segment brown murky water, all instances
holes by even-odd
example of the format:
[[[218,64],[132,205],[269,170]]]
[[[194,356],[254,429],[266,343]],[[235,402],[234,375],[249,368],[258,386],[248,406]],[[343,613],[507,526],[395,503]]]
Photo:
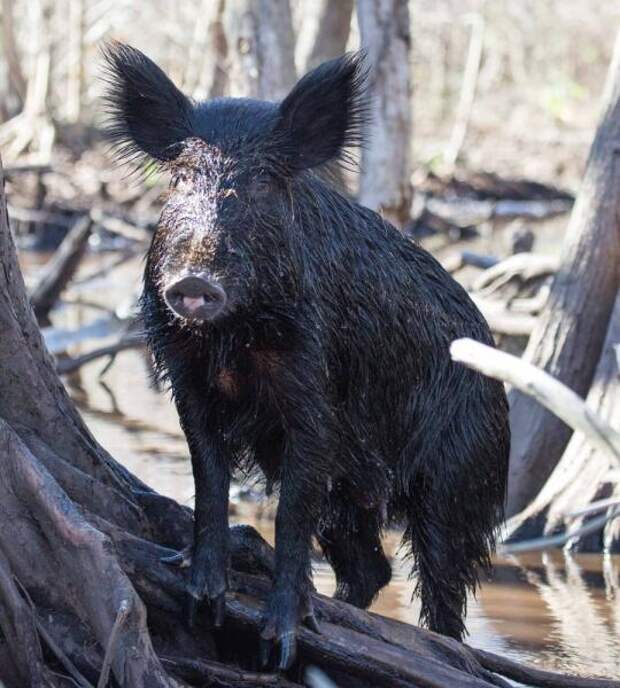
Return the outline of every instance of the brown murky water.
[[[546,668],[620,679],[620,558],[589,555],[572,557],[552,553],[497,562],[492,580],[484,584],[476,599],[470,601],[468,617],[470,644]],[[121,353],[102,380],[98,378],[105,360],[87,365],[68,380],[70,390],[95,436],[114,456],[155,489],[188,505],[193,502],[193,485],[187,448],[168,396],[152,389],[148,383],[148,363],[142,352],[134,350]],[[372,607],[375,611],[411,623],[417,623],[418,606],[410,601],[413,585],[408,579],[406,564],[397,556],[399,533],[390,533],[386,538],[386,551],[393,556],[394,578]],[[74,288],[72,296],[118,304],[127,299],[138,282],[139,266],[134,262],[116,271],[111,279],[88,284],[85,290]],[[233,520],[252,524],[273,542],[272,522],[273,504],[268,501],[240,498],[237,487],[233,494]],[[55,317],[55,326],[73,328],[102,316],[91,308],[70,306]],[[315,584],[320,591],[330,595],[334,588],[333,576],[327,563],[317,562],[314,571]]]

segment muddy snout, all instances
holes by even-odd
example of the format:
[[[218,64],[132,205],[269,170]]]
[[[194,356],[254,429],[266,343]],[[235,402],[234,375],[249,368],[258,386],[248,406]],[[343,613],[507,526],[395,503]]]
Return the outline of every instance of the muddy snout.
[[[174,313],[183,318],[193,320],[213,320],[224,311],[227,303],[227,294],[219,282],[205,274],[199,273],[193,273],[184,275],[171,281],[164,291],[164,297],[167,304]]]

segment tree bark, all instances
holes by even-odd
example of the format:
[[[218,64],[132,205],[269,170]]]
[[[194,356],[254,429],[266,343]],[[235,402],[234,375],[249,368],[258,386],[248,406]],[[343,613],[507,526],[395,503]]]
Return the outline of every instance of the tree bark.
[[[289,0],[236,0],[227,2],[224,15],[224,23],[228,46],[231,95],[271,100],[279,100],[285,97],[295,83],[294,41]]]
[[[410,39],[408,0],[358,0],[357,9],[362,45],[367,51],[369,64],[371,68],[369,87],[371,102],[371,124],[368,131],[369,139],[362,152],[362,170],[360,179],[359,198],[361,203],[380,212],[397,226],[402,227],[409,218],[412,197],[411,170],[411,128]]]
[[[603,110],[588,160],[582,186],[571,216],[562,252],[560,268],[553,281],[548,301],[539,318],[524,355],[526,359],[558,379],[583,397],[587,393],[600,355],[611,312],[620,281],[620,40],[616,40],[614,57],[610,66],[603,101]],[[542,488],[562,455],[571,435],[570,429],[553,415],[523,393],[513,391],[510,395],[512,436],[507,511],[509,517],[524,509]]]
[[[215,636],[200,613],[193,631],[186,630],[183,612],[189,589],[187,569],[162,562],[191,544],[192,511],[153,492],[108,455],[90,435],[54,371],[28,300],[9,229],[3,187],[0,182],[0,474],[0,679],[10,688],[106,685],[111,676],[120,688],[171,688],[208,685],[222,688],[268,686],[295,688],[307,665],[316,663],[343,688],[370,688],[378,685],[397,688],[462,686],[466,688],[506,688],[507,683],[486,666],[503,664],[500,657],[482,656],[456,641],[349,607],[316,594],[313,600],[322,634],[300,629],[299,660],[290,677],[256,672],[262,604],[269,589],[274,552],[251,527],[231,528],[231,567],[224,628]],[[612,688],[614,681],[577,679],[546,675],[530,684],[566,687]],[[519,667],[521,677],[528,677],[528,668]]]

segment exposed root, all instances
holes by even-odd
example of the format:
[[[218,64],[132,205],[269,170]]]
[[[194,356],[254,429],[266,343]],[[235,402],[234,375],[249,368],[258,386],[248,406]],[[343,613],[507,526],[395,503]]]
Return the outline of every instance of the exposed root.
[[[78,509],[50,474],[40,464],[6,422],[0,421],[0,444],[3,448],[4,469],[0,477],[0,505],[3,515],[0,531],[0,548],[16,574],[31,593],[35,604],[66,609],[89,628],[100,646],[104,647],[114,629],[117,609],[127,603],[129,610],[125,624],[117,630],[118,639],[111,665],[114,676],[121,686],[152,688],[178,685],[166,673],[155,653],[146,624],[146,610],[131,583],[119,565],[110,539],[86,521]],[[62,578],[49,574],[61,570]]]

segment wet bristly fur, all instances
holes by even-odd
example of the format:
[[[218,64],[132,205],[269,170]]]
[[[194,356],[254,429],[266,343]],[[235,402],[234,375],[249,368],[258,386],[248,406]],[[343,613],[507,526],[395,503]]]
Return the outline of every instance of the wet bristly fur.
[[[507,405],[503,385],[452,362],[448,350],[451,340],[465,336],[492,345],[490,329],[462,287],[427,252],[404,237],[376,213],[341,195],[326,182],[320,170],[360,143],[365,114],[363,57],[355,54],[327,63],[302,79],[282,104],[229,98],[193,104],[152,62],[129,47],[114,45],[107,49],[111,133],[123,156],[148,155],[171,170],[171,190],[148,256],[141,307],[148,338],[160,376],[169,382],[192,453],[197,489],[197,520],[224,519],[212,502],[216,487],[201,488],[202,481],[214,481],[226,491],[230,472],[260,470],[269,485],[280,485],[276,553],[280,584],[302,590],[308,573],[310,535],[315,535],[336,572],[339,596],[364,608],[390,579],[390,568],[379,543],[382,530],[391,523],[406,523],[404,540],[413,558],[424,623],[436,631],[462,638],[466,595],[486,567],[503,514],[509,443]],[[229,298],[226,312],[213,322],[192,323],[172,314],[162,294],[171,278],[194,268],[208,273],[224,287]],[[210,533],[211,546],[224,551],[227,535]],[[227,476],[212,458],[201,463],[199,455],[225,456]]]

